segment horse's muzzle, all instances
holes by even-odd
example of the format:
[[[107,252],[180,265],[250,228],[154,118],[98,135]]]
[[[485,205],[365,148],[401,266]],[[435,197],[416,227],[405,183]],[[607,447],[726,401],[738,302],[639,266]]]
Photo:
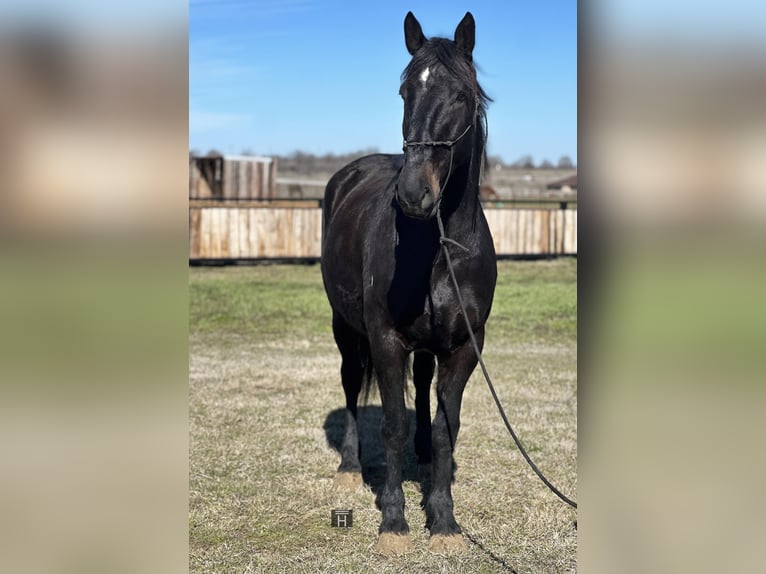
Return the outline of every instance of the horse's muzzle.
[[[398,197],[398,203],[403,213],[409,217],[419,219],[427,219],[433,217],[435,214],[435,202],[432,195],[430,196],[426,194],[421,201],[420,204],[415,204],[405,201],[400,197]]]
[[[438,179],[434,177],[409,177],[403,176],[396,186],[396,198],[399,205],[405,215],[412,218],[425,219],[432,218],[436,213],[440,192]]]

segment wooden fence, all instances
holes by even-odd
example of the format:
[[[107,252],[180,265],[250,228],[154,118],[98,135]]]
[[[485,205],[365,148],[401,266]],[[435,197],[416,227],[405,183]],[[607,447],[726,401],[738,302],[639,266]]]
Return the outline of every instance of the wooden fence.
[[[513,208],[485,208],[484,210],[493,238],[495,249],[498,256],[542,255],[577,255],[577,209]]]
[[[253,202],[219,202],[215,204],[198,201],[190,201],[189,227],[190,231],[190,261],[277,258],[319,258],[321,242],[321,209],[314,207],[292,207],[267,205],[258,205]],[[509,207],[485,207],[485,212],[494,240],[497,256],[527,256],[572,255],[577,254],[577,209],[563,209]]]

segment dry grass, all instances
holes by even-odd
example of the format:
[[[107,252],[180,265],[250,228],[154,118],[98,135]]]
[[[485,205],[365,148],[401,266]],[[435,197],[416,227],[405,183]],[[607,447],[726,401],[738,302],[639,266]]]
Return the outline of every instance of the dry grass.
[[[331,482],[340,457],[336,449],[342,432],[344,399],[339,379],[340,360],[329,330],[329,309],[322,293],[319,267],[271,267],[191,270],[190,412],[191,436],[190,503],[190,571],[195,572],[576,572],[576,515],[545,488],[525,464],[503,426],[480,372],[475,373],[464,396],[461,433],[456,453],[455,511],[468,543],[468,552],[455,557],[430,554],[415,460],[410,441],[405,468],[406,513],[416,551],[401,558],[384,558],[374,553],[380,515],[375,506],[373,489],[384,473],[385,459],[378,437],[380,411],[377,397],[361,412],[365,487],[352,494],[334,493]],[[513,313],[512,295],[523,301],[539,301],[539,312],[519,309],[519,322],[531,336],[527,337],[498,317],[488,331],[486,360],[509,417],[541,469],[567,494],[576,496],[576,341],[573,327],[576,308],[576,260],[501,263],[495,313]],[[330,528],[330,510],[353,508],[355,525],[350,529]],[[299,321],[281,298],[288,292],[306,317]]]

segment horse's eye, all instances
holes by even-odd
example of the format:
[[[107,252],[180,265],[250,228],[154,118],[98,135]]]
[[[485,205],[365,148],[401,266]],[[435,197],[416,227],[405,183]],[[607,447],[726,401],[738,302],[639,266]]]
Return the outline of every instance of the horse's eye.
[[[463,92],[459,92],[456,97],[457,101],[463,103],[467,102],[469,98],[467,94]]]

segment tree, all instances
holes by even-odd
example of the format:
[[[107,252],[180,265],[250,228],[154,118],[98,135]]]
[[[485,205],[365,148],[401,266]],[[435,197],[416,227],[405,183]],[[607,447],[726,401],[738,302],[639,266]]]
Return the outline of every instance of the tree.
[[[539,167],[543,169],[549,169],[553,168],[553,165],[549,160],[545,159],[540,163]]]
[[[531,155],[526,154],[521,157],[512,164],[512,167],[518,168],[529,169],[534,169],[534,162]]]
[[[497,155],[488,155],[487,158],[485,168],[488,171],[497,170],[502,169],[505,165],[503,160],[501,156]]]
[[[574,168],[573,162],[572,161],[570,157],[566,155],[564,155],[559,158],[558,163],[558,168],[563,169],[570,169]]]

